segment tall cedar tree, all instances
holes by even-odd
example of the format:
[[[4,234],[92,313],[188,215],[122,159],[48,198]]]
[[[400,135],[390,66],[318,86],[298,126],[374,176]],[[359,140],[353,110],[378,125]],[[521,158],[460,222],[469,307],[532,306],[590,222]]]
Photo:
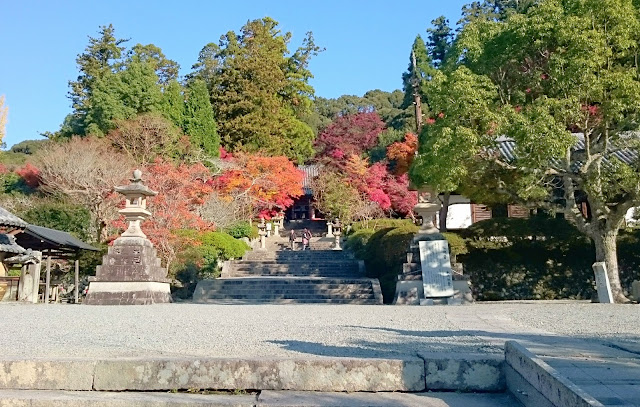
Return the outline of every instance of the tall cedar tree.
[[[212,107],[209,98],[209,94],[206,85],[202,80],[197,79],[189,82],[187,89],[186,96],[184,130],[188,136],[191,144],[202,149],[205,154],[209,156],[215,157],[219,156],[220,141],[215,120],[214,119]]]
[[[115,121],[130,119],[138,114],[163,111],[163,98],[162,94],[164,86],[177,78],[179,66],[176,62],[166,58],[161,49],[152,44],[145,45],[137,44],[128,52],[122,44],[128,40],[115,38],[113,25],[101,27],[99,38],[89,38],[89,44],[83,53],[76,60],[80,74],[75,82],[71,80],[69,96],[72,101],[73,112],[67,116],[59,132],[45,135],[52,137],[69,137],[75,135],[85,136],[90,135],[103,136],[115,127]]]
[[[301,164],[313,155],[313,130],[300,119],[309,113],[313,89],[308,82],[312,75],[308,68],[310,58],[321,50],[315,44],[311,33],[307,33],[301,47],[290,55],[288,48],[292,33],[281,34],[276,21],[270,18],[250,21],[237,33],[230,31],[221,38],[219,45],[209,44],[203,48],[198,62],[194,67],[195,71],[190,77],[204,79],[211,94],[211,101],[223,144],[233,151],[263,152],[272,155],[285,155]]]

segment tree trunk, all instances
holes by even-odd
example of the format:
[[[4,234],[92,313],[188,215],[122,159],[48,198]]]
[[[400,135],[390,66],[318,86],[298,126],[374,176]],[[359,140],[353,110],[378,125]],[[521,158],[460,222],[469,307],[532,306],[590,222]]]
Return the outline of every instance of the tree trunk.
[[[447,192],[443,194],[442,201],[442,206],[439,213],[439,228],[440,232],[446,232],[447,230],[446,220],[447,220],[449,206],[450,198],[450,192]]]
[[[615,303],[625,303],[630,301],[625,295],[622,288],[619,273],[617,257],[617,242],[618,230],[612,231],[598,231],[594,234],[593,239],[595,245],[596,257],[596,262],[605,262],[609,281],[613,297]]]
[[[413,90],[414,104],[416,120],[416,124],[417,134],[420,135],[422,126],[422,111],[421,107],[420,84],[420,79],[418,78],[417,67],[416,59],[414,50],[411,55],[413,70],[413,75],[412,86]]]

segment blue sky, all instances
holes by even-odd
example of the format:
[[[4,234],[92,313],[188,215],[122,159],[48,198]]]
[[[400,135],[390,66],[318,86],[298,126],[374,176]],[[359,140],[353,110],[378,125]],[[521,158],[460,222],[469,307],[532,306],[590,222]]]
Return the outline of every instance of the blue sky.
[[[181,75],[188,73],[202,47],[209,42],[217,42],[220,36],[230,30],[237,31],[246,21],[269,16],[280,22],[281,30],[293,32],[290,50],[296,49],[307,31],[312,31],[317,44],[327,49],[311,61],[310,68],[315,77],[311,82],[319,96],[332,98],[345,94],[361,95],[372,88],[390,91],[401,87],[401,75],[407,68],[410,47],[417,33],[425,36],[431,21],[440,15],[445,15],[453,25],[459,18],[462,5],[469,2],[460,0],[438,1],[345,0],[301,1],[248,0],[238,1],[123,1],[61,0],[57,1],[13,0],[0,0],[0,95],[6,95],[5,105],[9,107],[9,120],[5,141],[8,147],[24,139],[38,139],[41,132],[57,130],[65,117],[71,110],[67,96],[68,82],[78,75],[75,60],[88,44],[88,36],[97,37],[100,25],[113,24],[118,38],[130,38],[127,46],[152,43],[161,48],[167,57],[181,64]]]

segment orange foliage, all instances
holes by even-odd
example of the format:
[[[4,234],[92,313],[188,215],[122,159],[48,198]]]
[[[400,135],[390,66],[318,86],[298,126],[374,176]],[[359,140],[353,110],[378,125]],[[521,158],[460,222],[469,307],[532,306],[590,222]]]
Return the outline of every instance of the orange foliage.
[[[408,172],[408,170],[415,156],[415,152],[417,151],[418,143],[417,136],[411,133],[407,133],[404,141],[391,144],[387,149],[387,158],[395,163],[394,172],[395,175],[401,175]]]
[[[158,196],[148,198],[147,205],[153,216],[142,225],[142,229],[158,250],[165,262],[167,268],[176,256],[177,248],[185,244],[183,237],[177,236],[174,232],[181,229],[214,230],[214,225],[202,219],[198,213],[198,208],[212,191],[209,180],[210,176],[209,170],[201,164],[190,165],[184,164],[176,165],[158,158],[154,163],[149,165],[143,169],[143,182],[151,189],[158,192]],[[122,228],[127,227],[121,218],[114,226]]]
[[[303,173],[297,169],[289,159],[283,156],[270,157],[248,154],[240,154],[235,157],[236,168],[228,170],[214,180],[213,185],[221,193],[230,197],[245,197],[250,199],[255,208],[259,211],[273,212],[285,209],[293,204],[293,199],[303,194],[302,184],[303,180]]]

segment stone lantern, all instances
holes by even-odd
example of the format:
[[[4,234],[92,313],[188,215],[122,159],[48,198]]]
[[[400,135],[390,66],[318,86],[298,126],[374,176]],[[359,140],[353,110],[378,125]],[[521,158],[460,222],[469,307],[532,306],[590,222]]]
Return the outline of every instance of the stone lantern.
[[[284,215],[282,211],[281,211],[277,213],[277,215],[272,218],[274,222],[274,234],[275,236],[279,236],[279,232],[281,228],[283,228]]]
[[[146,198],[157,194],[142,183],[141,171],[135,170],[130,184],[116,187],[115,190],[125,196],[125,207],[119,211],[129,224],[127,230],[118,238],[114,241],[107,254],[103,258],[103,264],[97,267],[96,276],[89,278],[89,289],[85,304],[96,305],[126,305],[164,303],[171,302],[170,286],[167,277],[167,270],[161,267],[161,261],[157,254],[156,250],[140,228],[141,223],[152,215],[146,208]]]
[[[327,233],[328,234],[325,236],[329,238],[334,237],[333,230],[333,223],[330,221],[328,221],[327,224]]]
[[[422,225],[412,241],[416,242],[424,240],[444,240],[444,237],[434,225],[433,220],[436,215],[440,210],[442,206],[435,191],[431,188],[427,186],[418,188],[418,202],[413,209],[416,214],[422,218]]]
[[[262,250],[266,250],[266,238],[267,234],[265,221],[263,217],[260,217],[260,222],[257,226],[259,231],[258,232],[258,233],[260,237],[260,249]]]
[[[334,222],[332,223],[333,233],[335,237],[335,244],[333,250],[342,250],[340,243],[341,232],[342,226],[340,222],[339,218],[335,218]]]

